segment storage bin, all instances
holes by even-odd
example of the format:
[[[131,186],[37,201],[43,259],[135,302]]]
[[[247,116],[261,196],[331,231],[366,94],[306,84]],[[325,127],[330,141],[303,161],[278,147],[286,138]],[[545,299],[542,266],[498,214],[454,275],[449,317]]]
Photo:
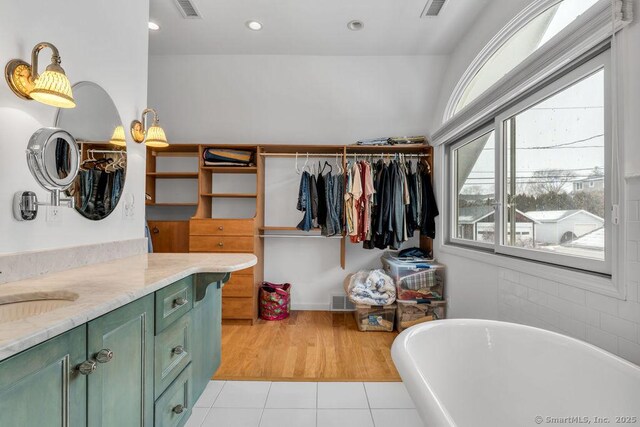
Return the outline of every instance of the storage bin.
[[[396,311],[397,307],[396,304],[385,306],[373,306],[357,305],[354,314],[357,326],[360,331],[386,331],[390,332],[394,330],[394,324]]]
[[[397,329],[400,333],[405,329],[414,325],[425,322],[434,320],[443,319],[446,317],[446,301],[434,301],[430,303],[419,303],[397,302]]]
[[[396,299],[406,301],[423,299],[433,301],[443,300],[444,294],[444,270],[443,266],[434,266],[430,268],[421,270],[404,276],[398,279],[396,283],[397,285]]]
[[[380,258],[386,273],[396,281],[407,275],[418,272],[438,266],[438,265],[432,262],[411,260],[406,260],[395,257],[393,252],[387,252]]]

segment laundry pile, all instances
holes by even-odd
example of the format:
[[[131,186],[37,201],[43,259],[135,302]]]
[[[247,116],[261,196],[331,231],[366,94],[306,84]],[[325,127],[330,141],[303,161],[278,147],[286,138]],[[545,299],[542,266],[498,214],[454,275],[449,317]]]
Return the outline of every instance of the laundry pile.
[[[381,159],[373,164],[367,160],[350,162],[347,169],[345,197],[346,230],[352,243],[363,242],[363,248],[370,249],[398,248],[418,231],[423,235],[431,238],[435,238],[435,217],[439,214],[431,183],[428,163],[421,161],[415,166],[399,154],[398,159],[387,161]]]
[[[396,287],[392,278],[387,275],[381,270],[363,270],[346,277],[344,285],[346,293],[351,301],[355,304],[382,306],[393,304],[396,298]]]

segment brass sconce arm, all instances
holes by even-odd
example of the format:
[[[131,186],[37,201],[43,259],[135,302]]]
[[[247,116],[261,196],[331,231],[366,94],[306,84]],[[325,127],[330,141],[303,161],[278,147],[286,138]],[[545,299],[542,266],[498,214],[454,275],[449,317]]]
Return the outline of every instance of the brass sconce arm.
[[[156,110],[151,108],[147,108],[143,110],[141,120],[136,120],[132,121],[130,130],[133,140],[138,143],[145,141],[145,146],[157,148],[163,148],[169,146],[164,130],[159,125],[159,119]],[[147,126],[148,122],[147,117],[149,113],[153,113],[153,120],[151,126]]]

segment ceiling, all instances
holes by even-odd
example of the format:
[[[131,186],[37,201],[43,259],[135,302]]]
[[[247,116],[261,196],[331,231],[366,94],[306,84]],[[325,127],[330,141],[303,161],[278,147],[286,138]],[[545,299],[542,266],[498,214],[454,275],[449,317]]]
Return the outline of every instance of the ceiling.
[[[151,55],[200,54],[271,54],[296,55],[448,55],[456,46],[465,32],[490,0],[448,0],[437,17],[420,18],[427,0],[192,0],[203,19],[184,19],[173,0],[150,0],[150,19],[161,26],[160,31],[150,31],[150,51]],[[264,25],[262,31],[250,31],[244,24],[249,20],[258,20]],[[349,31],[346,23],[355,19],[362,21],[365,27],[359,31]]]

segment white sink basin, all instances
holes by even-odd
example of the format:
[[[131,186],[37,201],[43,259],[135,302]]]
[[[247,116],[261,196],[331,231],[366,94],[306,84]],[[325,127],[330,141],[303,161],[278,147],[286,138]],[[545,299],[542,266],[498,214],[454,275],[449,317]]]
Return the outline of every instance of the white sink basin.
[[[77,293],[66,291],[55,291],[53,292],[40,292],[16,294],[0,296],[0,323],[4,323],[23,319],[41,314],[63,307],[71,305],[78,297]]]

